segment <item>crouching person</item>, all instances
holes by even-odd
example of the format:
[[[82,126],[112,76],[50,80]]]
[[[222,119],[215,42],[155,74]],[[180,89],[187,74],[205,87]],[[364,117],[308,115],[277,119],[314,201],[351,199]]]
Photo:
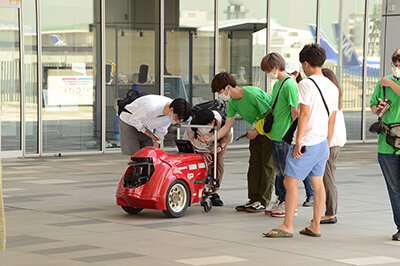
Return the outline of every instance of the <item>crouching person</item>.
[[[133,155],[143,147],[150,146],[159,147],[159,144],[164,137],[168,132],[168,127],[172,124],[181,123],[179,122],[186,121],[190,116],[191,105],[185,100],[180,98],[173,100],[167,97],[158,95],[147,95],[136,99],[131,103],[125,106],[126,111],[123,111],[120,115],[119,128],[122,154],[129,156],[129,160]]]
[[[199,141],[198,136],[205,135],[210,138],[214,140],[214,129],[204,128],[187,128],[184,135],[183,139],[190,140],[195,150],[204,154],[206,158],[208,166],[209,171],[209,175],[213,175],[213,164],[214,142],[207,143],[203,143]],[[206,108],[203,108],[194,114],[191,124],[196,125],[202,125],[217,126],[218,131],[223,125],[223,118],[218,111],[212,111]],[[219,140],[217,151],[217,178],[219,182],[219,185],[221,185],[224,172],[224,157],[226,150],[228,144],[232,142],[233,136],[233,128]],[[223,206],[223,202],[220,198],[219,193],[219,186],[213,190],[211,199],[213,206]]]

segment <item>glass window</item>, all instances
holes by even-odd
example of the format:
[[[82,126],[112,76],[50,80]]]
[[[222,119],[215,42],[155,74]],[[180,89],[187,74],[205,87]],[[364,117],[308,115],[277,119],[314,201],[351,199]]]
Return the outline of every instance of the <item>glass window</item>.
[[[20,56],[19,23],[18,8],[12,8],[0,7],[0,52],[1,56],[0,65],[0,80],[1,102],[1,151],[14,151],[21,150],[21,123],[20,100],[21,96],[20,79]]]
[[[266,75],[261,70],[260,66],[261,60],[266,54],[267,1],[263,0],[234,0],[218,0],[219,24],[218,72],[224,71],[230,73],[237,78],[238,86],[255,86],[266,91]],[[250,125],[240,118],[237,118],[234,124],[234,131],[235,137],[243,134],[246,130],[250,129]],[[234,143],[237,144],[248,143],[247,138]]]
[[[232,74],[236,77],[239,86],[250,85],[258,87],[265,90],[265,74],[261,71],[260,66],[261,59],[266,55],[266,38],[267,34],[266,30],[267,24],[267,1],[261,0],[237,1],[219,0],[219,46],[219,71],[225,71]]]
[[[367,65],[366,88],[366,131],[366,139],[377,139],[377,134],[368,132],[369,127],[373,122],[377,121],[377,116],[372,114],[370,108],[370,100],[373,92],[378,81],[380,77],[380,57],[381,53],[380,46],[381,31],[382,11],[382,1],[378,0],[369,0],[369,25],[367,53]]]
[[[105,6],[106,28],[105,36],[106,70],[105,68],[106,80],[106,148],[120,148],[118,123],[119,119],[117,111],[117,100],[126,97],[127,92],[131,89],[134,89],[152,94],[160,94],[159,81],[160,58],[159,47],[159,11],[160,9],[158,0],[122,0],[117,2],[114,0],[105,0]]]
[[[171,98],[184,98],[193,105],[213,99],[213,94],[210,86],[214,73],[214,0],[208,0],[198,1],[194,0],[165,0],[165,52],[164,85],[164,95]],[[170,127],[169,131],[164,140],[164,145],[169,146],[174,145],[173,141],[176,135],[174,127]]]
[[[327,60],[324,66],[334,71],[342,87],[343,93],[343,108],[347,131],[347,136],[348,140],[360,140],[362,136],[361,134],[362,116],[362,96],[363,64],[362,60],[363,52],[364,24],[365,0],[348,1],[338,0],[326,0],[321,2],[321,37],[320,41],[321,45],[327,52]]]
[[[37,74],[38,76],[37,67],[37,37],[36,14],[36,0],[24,0],[23,6],[24,10],[24,53],[25,75],[25,131],[26,145],[25,149],[27,154],[34,153],[38,153],[38,100],[37,96],[38,91]]]
[[[99,65],[101,57],[100,52],[100,0],[72,0],[68,1],[56,0],[41,0],[41,13],[43,88],[42,116],[43,122],[43,152],[61,152],[91,150],[101,150],[101,87]]]
[[[287,63],[289,61],[293,64],[298,64],[301,75],[304,79],[305,75],[301,68],[299,60],[299,53],[303,47],[307,44],[316,42],[316,38],[315,34],[316,24],[317,0],[311,0],[299,1],[293,0],[286,0],[282,1],[271,1],[271,16],[270,51],[279,53],[284,58]],[[270,80],[270,85],[268,89],[272,91],[273,85],[277,80]]]

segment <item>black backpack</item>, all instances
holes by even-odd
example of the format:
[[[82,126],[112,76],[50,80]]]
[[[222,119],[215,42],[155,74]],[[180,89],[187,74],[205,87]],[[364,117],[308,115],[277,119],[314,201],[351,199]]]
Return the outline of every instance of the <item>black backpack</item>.
[[[216,100],[213,100],[198,104],[192,107],[191,112],[192,117],[195,118],[197,113],[203,108],[208,109],[212,111],[216,111],[220,114],[222,118],[221,123],[221,127],[225,126],[227,112],[226,111],[226,104],[218,99],[214,99]],[[195,133],[196,137],[197,135],[197,128],[192,128],[192,129]]]
[[[125,106],[131,103],[138,98],[143,96],[148,95],[148,93],[142,92],[138,92],[137,90],[133,89],[132,89],[127,92],[127,96],[125,98],[117,100],[118,110],[118,115],[125,111],[126,112],[130,113],[129,111],[125,109]]]

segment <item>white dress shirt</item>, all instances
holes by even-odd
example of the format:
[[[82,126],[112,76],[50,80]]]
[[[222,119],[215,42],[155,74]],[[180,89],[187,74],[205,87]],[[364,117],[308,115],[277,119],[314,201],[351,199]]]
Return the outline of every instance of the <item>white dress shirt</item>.
[[[145,133],[146,128],[160,138],[161,141],[168,132],[168,128],[171,124],[169,117],[163,113],[165,105],[172,102],[172,99],[164,96],[156,95],[146,95],[137,99],[124,107],[131,113],[125,112],[120,113],[120,119],[124,122],[134,127],[139,131]]]

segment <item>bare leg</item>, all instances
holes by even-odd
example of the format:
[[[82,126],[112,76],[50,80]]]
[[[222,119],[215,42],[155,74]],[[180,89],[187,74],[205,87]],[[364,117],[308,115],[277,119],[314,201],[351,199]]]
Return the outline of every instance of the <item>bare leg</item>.
[[[323,178],[324,177],[321,176],[317,177],[310,177],[311,182],[314,189],[314,194],[313,215],[313,220],[311,224],[308,228],[313,232],[318,234],[319,232],[320,234],[320,223],[325,203],[326,197],[325,190],[323,182]]]
[[[289,233],[293,233],[293,222],[294,218],[295,210],[298,204],[298,179],[285,175],[284,184],[286,190],[285,213],[285,217],[282,225],[278,227],[277,228],[285,231]],[[273,231],[269,231],[268,234],[270,235],[277,234],[277,232]]]

